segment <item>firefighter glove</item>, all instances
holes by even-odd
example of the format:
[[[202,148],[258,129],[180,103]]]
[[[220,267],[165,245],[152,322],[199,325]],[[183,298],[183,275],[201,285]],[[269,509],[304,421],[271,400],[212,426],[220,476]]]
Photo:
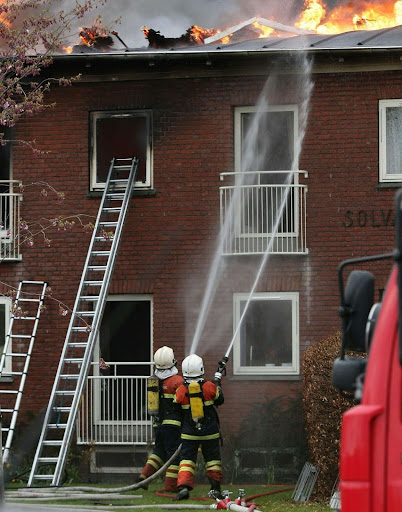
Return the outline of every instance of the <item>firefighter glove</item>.
[[[221,381],[222,377],[222,373],[220,372],[216,372],[214,378],[214,380]]]

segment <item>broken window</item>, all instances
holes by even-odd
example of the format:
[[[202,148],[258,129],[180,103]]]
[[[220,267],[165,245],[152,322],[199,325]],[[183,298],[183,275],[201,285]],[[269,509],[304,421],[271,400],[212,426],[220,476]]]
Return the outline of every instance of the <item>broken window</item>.
[[[152,188],[152,163],[151,130],[152,120],[150,111],[106,111],[104,112],[91,112],[91,190],[103,189],[108,175],[112,158],[128,158],[137,157],[139,161],[135,185],[136,188]]]
[[[398,182],[402,181],[402,140],[401,136],[402,130],[402,100],[397,99],[393,100],[380,100],[379,105],[379,182]]]
[[[299,371],[298,311],[298,293],[289,292],[271,293],[255,293],[249,302],[247,294],[234,294],[235,329],[241,323],[234,347],[234,373],[240,375],[297,375]]]

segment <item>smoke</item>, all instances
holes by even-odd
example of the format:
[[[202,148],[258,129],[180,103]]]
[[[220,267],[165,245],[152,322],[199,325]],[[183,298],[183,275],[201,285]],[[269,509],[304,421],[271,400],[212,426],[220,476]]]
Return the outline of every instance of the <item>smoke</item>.
[[[292,25],[297,20],[299,13],[303,10],[304,0],[165,0],[107,0],[106,4],[87,14],[79,22],[80,26],[91,26],[97,16],[101,14],[103,25],[110,25],[130,48],[139,48],[149,46],[141,30],[142,25],[158,31],[166,37],[178,37],[194,24],[209,29],[213,28],[222,30],[256,16],[274,19],[281,23]],[[54,8],[58,10],[62,8],[66,10],[73,5],[74,0],[55,1]],[[70,44],[77,44],[78,34],[78,26],[76,34],[71,34]],[[120,23],[113,22],[120,17]]]

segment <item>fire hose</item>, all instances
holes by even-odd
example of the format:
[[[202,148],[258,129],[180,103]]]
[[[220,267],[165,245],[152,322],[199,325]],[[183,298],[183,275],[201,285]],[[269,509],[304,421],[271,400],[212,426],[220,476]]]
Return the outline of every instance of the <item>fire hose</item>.
[[[93,493],[102,494],[119,493],[127,491],[136,490],[151,482],[164,472],[172,462],[179,454],[181,449],[181,443],[175,452],[166,463],[153,474],[140,482],[123,487],[102,489],[100,488],[81,486],[71,487],[55,487],[47,488],[42,494],[48,498],[50,492],[54,494],[61,490],[65,493],[74,492]],[[35,493],[35,489],[36,488],[26,488],[22,493],[13,492],[13,497],[25,497],[29,495],[35,494],[35,498],[40,498],[40,493]],[[23,494],[23,496],[19,495]]]

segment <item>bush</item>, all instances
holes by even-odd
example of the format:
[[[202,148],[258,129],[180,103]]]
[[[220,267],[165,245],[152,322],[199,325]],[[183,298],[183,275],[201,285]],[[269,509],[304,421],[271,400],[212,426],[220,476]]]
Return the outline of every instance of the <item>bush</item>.
[[[332,385],[332,368],[334,360],[339,356],[341,341],[341,333],[336,333],[326,339],[316,343],[305,352],[302,364],[302,370],[304,378],[303,389],[303,404],[308,445],[311,461],[320,471],[314,490],[313,497],[328,502],[339,472],[339,451],[341,418],[342,414],[354,404],[353,398],[344,397]]]

